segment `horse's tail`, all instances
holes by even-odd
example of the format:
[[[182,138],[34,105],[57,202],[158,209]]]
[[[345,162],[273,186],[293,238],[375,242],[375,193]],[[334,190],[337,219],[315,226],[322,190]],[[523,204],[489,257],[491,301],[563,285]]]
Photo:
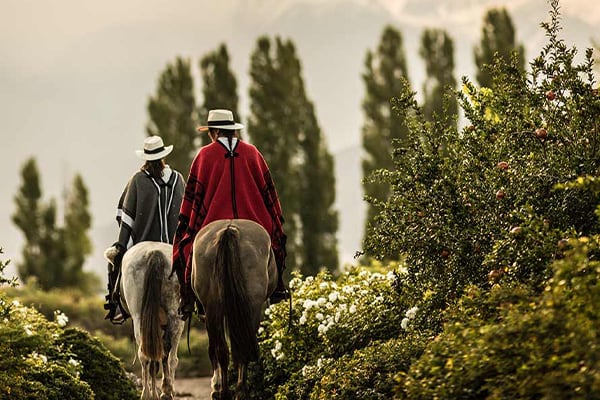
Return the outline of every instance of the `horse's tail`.
[[[215,273],[217,274],[216,281],[219,285],[219,291],[222,307],[217,318],[222,318],[226,325],[232,352],[233,362],[246,363],[257,360],[259,352],[256,333],[253,329],[249,302],[244,279],[245,275],[242,270],[239,245],[239,231],[230,224],[222,233],[218,246]]]
[[[159,316],[162,286],[164,271],[164,266],[168,261],[163,253],[157,249],[148,254],[148,268],[144,284],[144,288],[142,301],[140,330],[141,332],[141,351],[151,360],[158,361],[162,359],[163,355],[163,342]]]

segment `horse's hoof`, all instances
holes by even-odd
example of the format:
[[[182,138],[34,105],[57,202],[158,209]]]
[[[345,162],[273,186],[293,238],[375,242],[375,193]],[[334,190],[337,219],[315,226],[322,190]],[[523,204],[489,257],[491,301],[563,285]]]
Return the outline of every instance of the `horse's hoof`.
[[[174,400],[174,398],[173,394],[168,394],[164,393],[160,396],[160,400]]]

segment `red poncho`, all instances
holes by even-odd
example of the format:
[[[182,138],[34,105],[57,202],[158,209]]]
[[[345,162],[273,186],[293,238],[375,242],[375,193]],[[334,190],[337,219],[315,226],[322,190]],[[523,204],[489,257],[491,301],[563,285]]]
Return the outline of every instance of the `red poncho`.
[[[280,203],[266,162],[258,150],[253,145],[237,140],[231,153],[222,142],[218,141],[202,147],[192,163],[179,216],[178,225],[173,243],[173,268],[186,268],[185,277],[186,283],[190,282],[191,264],[191,257],[193,242],[198,231],[212,221],[223,219],[248,219],[259,223],[269,233],[278,267],[282,270],[285,265],[285,236],[282,229],[283,219]]]

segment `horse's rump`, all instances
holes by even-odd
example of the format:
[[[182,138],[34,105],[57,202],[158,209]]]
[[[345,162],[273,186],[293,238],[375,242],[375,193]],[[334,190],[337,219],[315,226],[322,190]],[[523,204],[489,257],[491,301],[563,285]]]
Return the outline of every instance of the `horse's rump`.
[[[276,285],[276,268],[271,256],[271,241],[267,232],[258,224],[249,220],[237,219],[215,221],[202,228],[195,238],[193,256],[192,282],[194,289],[206,312],[207,327],[217,325],[227,330],[234,360],[243,363],[258,359],[258,346],[256,334],[260,320],[262,306]]]

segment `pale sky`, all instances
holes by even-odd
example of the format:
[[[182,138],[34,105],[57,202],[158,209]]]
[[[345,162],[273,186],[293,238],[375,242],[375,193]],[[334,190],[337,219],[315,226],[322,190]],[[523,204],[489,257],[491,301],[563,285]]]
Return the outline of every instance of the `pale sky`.
[[[113,215],[117,199],[128,178],[141,164],[133,154],[144,138],[147,99],[154,92],[158,74],[177,56],[190,57],[196,70],[198,58],[224,43],[228,46],[238,83],[242,120],[248,115],[247,94],[249,57],[259,36],[277,34],[294,42],[301,60],[308,95],[314,102],[318,119],[331,151],[335,156],[360,146],[361,104],[364,88],[360,77],[366,51],[375,47],[385,24],[390,22],[403,33],[411,83],[420,91],[423,76],[422,65],[418,55],[418,38],[423,27],[445,27],[455,41],[456,76],[469,75],[473,72],[472,48],[479,37],[483,15],[489,7],[506,5],[517,26],[517,39],[526,44],[528,60],[538,53],[545,37],[538,24],[547,19],[548,3],[543,0],[287,0],[117,0],[0,0],[0,134],[3,142],[0,163],[4,183],[0,196],[0,246],[4,247],[5,258],[20,259],[22,235],[9,219],[14,210],[13,198],[20,183],[20,169],[27,157],[35,156],[40,170],[44,201],[52,197],[59,200],[64,186],[70,184],[75,173],[81,173],[90,193],[95,253],[88,267],[103,272],[104,265],[99,255],[113,240],[105,234],[114,223]],[[363,205],[358,172],[360,161],[358,155],[352,164],[337,169],[340,220],[340,251],[342,260],[349,261],[360,245],[362,220],[356,216]],[[596,0],[563,0],[564,36],[568,45],[576,44],[582,54],[600,23],[600,3]]]

